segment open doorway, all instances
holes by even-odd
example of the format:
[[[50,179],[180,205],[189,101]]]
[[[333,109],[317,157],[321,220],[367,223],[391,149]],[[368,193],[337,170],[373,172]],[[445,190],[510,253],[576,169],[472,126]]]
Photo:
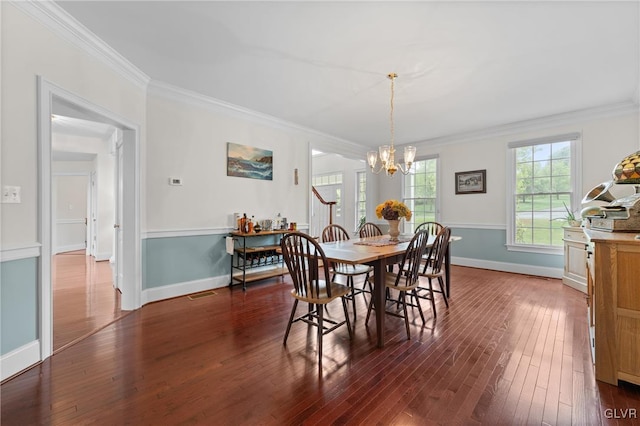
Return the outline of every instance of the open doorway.
[[[312,185],[325,201],[337,202],[332,209],[331,222],[328,216],[328,209],[313,196],[311,202],[311,212],[310,231],[311,235],[320,235],[322,231],[330,222],[344,227],[350,234],[355,235],[362,217],[366,214],[366,172],[364,160],[351,159],[339,154],[322,152],[314,149],[311,162],[312,176]]]
[[[96,227],[95,234],[98,239],[98,245],[93,256],[96,260],[108,263],[111,259],[120,259],[117,277],[120,281],[115,286],[122,290],[117,303],[122,311],[137,309],[141,304],[141,266],[139,181],[139,127],[123,118],[43,79],[38,77],[39,116],[38,135],[40,170],[40,228],[41,252],[39,268],[40,294],[40,348],[42,361],[53,353],[53,302],[54,296],[53,281],[55,249],[53,235],[53,183],[54,151],[52,133],[54,115],[108,125],[117,130],[111,134],[109,146],[112,164],[119,157],[121,166],[119,171],[113,171],[108,183],[102,187],[111,189],[113,216],[103,221],[103,227],[108,229],[109,237],[104,249],[100,247],[100,226]],[[102,210],[98,199],[98,222]],[[85,273],[95,273],[93,269],[85,267]],[[96,170],[96,179],[100,178],[100,171]],[[89,302],[85,296],[83,307]],[[113,292],[114,283],[109,283]],[[115,274],[109,273],[113,280]]]
[[[118,129],[110,124],[61,115],[69,111],[54,101],[51,119],[52,185],[52,250],[53,352],[58,351],[95,332],[119,318],[122,314],[120,296],[113,279],[115,267],[115,237],[112,226],[116,221],[115,204],[116,180],[115,173],[115,142],[118,138]]]

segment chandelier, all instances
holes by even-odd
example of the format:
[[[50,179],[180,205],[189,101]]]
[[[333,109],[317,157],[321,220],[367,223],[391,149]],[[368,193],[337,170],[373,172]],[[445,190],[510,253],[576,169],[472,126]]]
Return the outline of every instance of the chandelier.
[[[400,163],[396,164],[395,159],[394,136],[394,122],[393,118],[394,108],[394,80],[398,77],[396,73],[391,73],[386,76],[391,80],[390,122],[390,130],[391,136],[390,145],[383,145],[379,147],[379,151],[370,151],[367,154],[367,160],[372,172],[377,174],[384,170],[388,176],[392,176],[398,169],[403,174],[408,174],[415,157],[416,152],[416,148],[412,146],[408,146],[404,148],[404,168]],[[381,163],[380,168],[376,169],[375,167],[378,160],[378,152]]]

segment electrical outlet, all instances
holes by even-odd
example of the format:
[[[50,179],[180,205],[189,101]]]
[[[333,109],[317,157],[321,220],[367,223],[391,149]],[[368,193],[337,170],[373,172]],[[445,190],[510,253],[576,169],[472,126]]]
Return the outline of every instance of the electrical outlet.
[[[2,189],[2,203],[21,203],[21,186],[13,186],[5,185]]]
[[[173,177],[169,177],[169,185],[180,186],[182,185],[182,179],[180,178]]]

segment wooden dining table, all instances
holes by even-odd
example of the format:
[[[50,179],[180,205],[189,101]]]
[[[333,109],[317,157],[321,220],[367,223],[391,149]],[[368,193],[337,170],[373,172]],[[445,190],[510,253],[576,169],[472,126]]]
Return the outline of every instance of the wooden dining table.
[[[363,238],[357,238],[344,241],[329,242],[320,244],[328,260],[348,264],[364,264],[373,266],[374,282],[373,297],[376,316],[377,344],[380,348],[384,347],[385,299],[386,294],[384,280],[385,273],[388,265],[399,263],[407,249],[409,242],[413,236],[412,234],[399,236],[400,243],[391,243],[388,235]],[[430,235],[427,243],[430,248],[435,240],[435,236]],[[445,279],[449,279],[448,272]]]

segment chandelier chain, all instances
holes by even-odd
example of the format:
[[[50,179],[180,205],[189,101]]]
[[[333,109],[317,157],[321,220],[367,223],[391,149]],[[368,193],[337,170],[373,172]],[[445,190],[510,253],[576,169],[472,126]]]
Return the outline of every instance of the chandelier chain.
[[[404,167],[400,164],[395,162],[395,135],[394,112],[395,84],[395,79],[399,76],[395,73],[390,73],[386,76],[391,80],[390,113],[389,111],[390,131],[390,145],[383,145],[379,147],[378,151],[371,151],[367,152],[367,160],[373,174],[377,174],[384,170],[388,176],[393,176],[398,171],[405,175],[409,173],[413,162],[415,158],[416,150],[415,146],[406,146],[404,149]],[[376,170],[376,164],[379,158],[381,162],[380,168]]]
[[[388,75],[391,80],[391,88],[390,111],[390,119],[391,147],[393,150],[394,146],[394,135],[395,131],[394,126],[394,121],[393,117],[394,113],[394,82],[397,75],[394,73]]]

